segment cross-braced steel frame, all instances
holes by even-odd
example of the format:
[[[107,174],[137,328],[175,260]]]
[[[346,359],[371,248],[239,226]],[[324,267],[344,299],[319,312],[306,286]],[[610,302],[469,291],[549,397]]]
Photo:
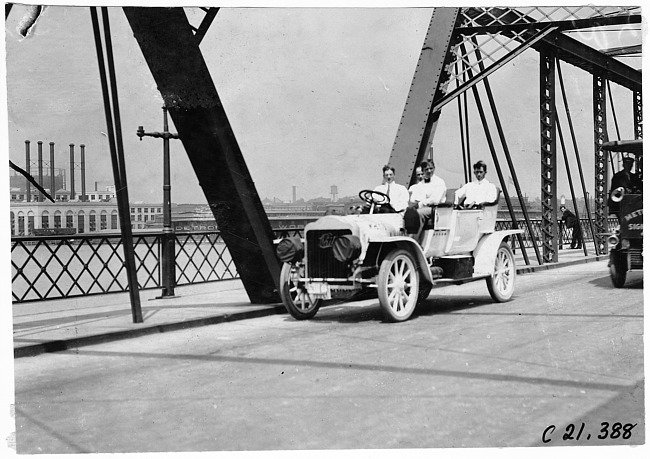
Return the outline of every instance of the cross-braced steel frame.
[[[432,121],[426,114],[436,122],[444,105],[462,96],[466,99],[466,93],[470,88],[476,94],[476,85],[483,80],[489,93],[488,77],[530,47],[540,52],[540,109],[541,133],[540,137],[542,189],[542,227],[541,240],[543,255],[537,254],[539,264],[558,261],[558,250],[556,130],[560,131],[555,104],[555,62],[565,61],[592,74],[601,74],[606,82],[612,81],[634,91],[639,91],[641,86],[640,72],[562,33],[562,31],[608,25],[635,24],[641,21],[639,7],[608,7],[586,6],[581,7],[473,8],[461,8],[453,34],[449,36],[447,27],[432,28],[432,19],[413,80],[394,146],[389,160],[394,165],[407,166],[407,170],[397,173],[398,179],[413,184],[413,158],[421,158],[426,147],[431,144],[435,129],[427,137],[418,126],[429,126]],[[469,129],[461,124],[468,118],[460,111],[460,116],[464,168],[469,168]],[[447,55],[431,60],[429,43],[437,34],[437,42],[447,44]],[[584,200],[589,202],[579,158],[578,165]],[[485,132],[497,169],[499,164],[489,132]],[[417,135],[403,136],[404,127],[414,120],[418,122],[410,125]],[[511,161],[504,137],[500,130],[501,143],[509,166]],[[602,230],[607,214],[605,208],[597,215]],[[572,124],[569,116],[569,124],[575,152],[579,156]],[[592,234],[594,229],[590,210],[587,206],[588,223]],[[606,170],[595,183],[606,194],[599,181],[607,177]],[[566,153],[563,145],[568,177],[572,180]],[[512,180],[517,183],[516,171],[511,167]],[[409,144],[408,153],[396,146]],[[576,200],[573,184],[570,183],[574,205]],[[498,170],[501,188],[507,188]],[[604,245],[596,246],[597,253],[603,253]],[[427,80],[426,75],[435,72],[436,78]],[[443,63],[446,75],[438,73]],[[497,114],[493,113],[499,130],[500,126]],[[519,195],[521,206],[525,213],[525,204]],[[480,100],[474,96],[480,112]],[[431,94],[436,94],[431,107]],[[424,67],[427,62],[432,67],[428,70]],[[482,115],[484,129],[488,125]],[[495,113],[494,103],[490,102]]]

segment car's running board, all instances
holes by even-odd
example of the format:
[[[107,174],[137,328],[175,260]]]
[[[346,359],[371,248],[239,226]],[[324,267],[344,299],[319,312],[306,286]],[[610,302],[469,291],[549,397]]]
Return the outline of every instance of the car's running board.
[[[434,279],[434,284],[438,284],[441,283],[458,285],[475,281],[489,278],[489,275],[480,276],[465,278],[456,279],[450,278],[444,278]]]

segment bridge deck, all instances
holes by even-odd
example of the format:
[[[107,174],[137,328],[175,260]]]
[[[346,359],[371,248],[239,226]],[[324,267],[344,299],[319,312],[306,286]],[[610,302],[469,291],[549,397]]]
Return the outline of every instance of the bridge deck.
[[[128,293],[103,294],[77,298],[30,302],[13,305],[13,340],[15,357],[29,356],[132,337],[273,314],[286,313],[282,304],[251,304],[240,279],[176,287],[175,291],[177,296],[173,298],[156,299],[160,294],[160,289],[140,291],[144,323],[133,324]],[[585,257],[582,250],[559,250],[559,263],[539,266],[535,263],[530,266],[524,265],[521,253],[516,253],[518,272],[522,273],[538,271],[566,265],[607,259],[607,256],[596,256],[591,247],[591,253]]]

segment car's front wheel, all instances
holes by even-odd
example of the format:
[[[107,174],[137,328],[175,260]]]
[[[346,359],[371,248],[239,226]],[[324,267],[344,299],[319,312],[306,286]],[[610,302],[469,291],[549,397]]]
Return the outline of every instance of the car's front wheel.
[[[492,276],[486,280],[489,293],[495,302],[503,302],[507,301],[513,296],[516,276],[516,269],[514,256],[510,247],[506,242],[502,242],[498,248],[495,260],[495,267]]]
[[[315,316],[319,309],[322,303],[323,299],[316,299],[309,295],[304,285],[298,281],[304,268],[301,266],[295,266],[285,263],[282,268],[280,279],[281,286],[280,295],[283,303],[288,312],[297,320],[302,320],[309,319]]]
[[[395,322],[407,320],[412,314],[418,301],[419,293],[419,273],[413,257],[407,250],[399,249],[391,252],[381,263],[378,276],[378,294],[380,305],[387,320]]]

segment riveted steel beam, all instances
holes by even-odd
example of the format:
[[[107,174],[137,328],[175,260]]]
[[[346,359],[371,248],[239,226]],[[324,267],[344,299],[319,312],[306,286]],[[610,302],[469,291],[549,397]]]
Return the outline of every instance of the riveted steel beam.
[[[278,288],[281,266],[275,255],[272,230],[227,116],[200,50],[192,29],[182,8],[159,8],[125,7],[124,11],[158,87],[200,184],[250,300],[254,303],[279,302]]]
[[[543,261],[546,263],[558,261],[558,229],[556,201],[557,191],[556,144],[556,124],[557,116],[555,106],[555,57],[552,50],[544,50],[540,55],[540,122],[541,145],[540,144],[542,190],[541,188]]]
[[[434,9],[419,57],[390,156],[389,161],[396,169],[396,181],[407,186],[415,180],[415,167],[425,158],[428,145],[434,133],[441,111],[432,111],[433,100],[444,96],[444,89],[448,80],[445,68],[449,61],[453,33],[459,17],[460,8],[439,7]]]
[[[608,195],[608,188],[607,153],[602,146],[608,139],[606,117],[606,79],[603,73],[593,75],[593,106],[594,128],[595,172],[595,191],[594,195],[595,215],[595,231],[594,238],[597,242],[598,252],[602,254],[607,253],[607,245],[605,237],[600,235],[608,231],[607,219],[608,213],[607,205]]]
[[[634,91],[633,94],[634,126],[635,139],[643,139],[643,130],[642,126],[643,124],[642,99],[642,95],[641,91]],[[643,159],[642,155],[638,157],[636,167],[639,178],[642,178],[643,174]]]
[[[543,38],[542,43],[553,47],[559,59],[567,62],[593,74],[603,74],[604,78],[616,83],[633,91],[640,91],[642,86],[642,76],[641,72],[593,48],[565,35],[557,32],[551,36]]]

